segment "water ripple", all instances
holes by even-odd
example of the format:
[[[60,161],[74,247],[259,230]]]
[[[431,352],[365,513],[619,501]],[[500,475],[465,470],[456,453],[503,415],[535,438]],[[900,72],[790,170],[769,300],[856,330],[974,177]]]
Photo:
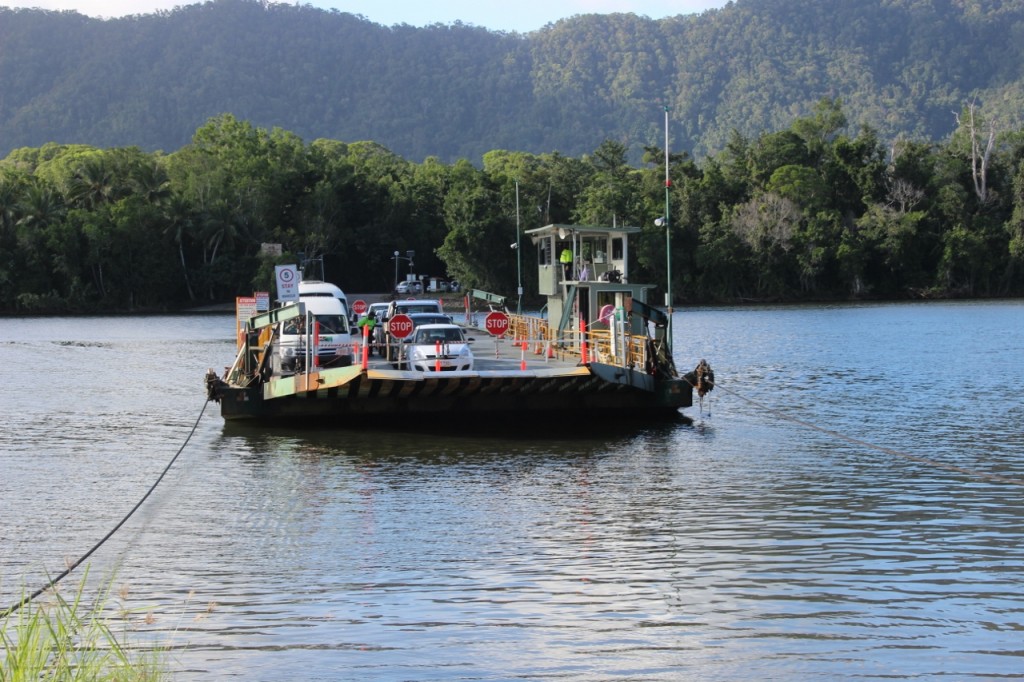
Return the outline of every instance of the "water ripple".
[[[723,391],[713,393],[693,422],[614,432],[594,429],[563,437],[490,437],[453,428],[446,435],[397,431],[271,431],[226,427],[214,413],[203,418],[192,445],[140,513],[92,561],[91,580],[115,580],[118,602],[133,610],[132,635],[168,650],[176,679],[641,680],[1023,678],[1024,501],[1017,486],[991,478],[1024,479],[1021,382],[1024,378],[1024,304],[1014,303],[709,310],[685,312],[676,347],[709,359],[724,386],[769,407],[768,411]],[[105,331],[69,341],[66,321],[20,320],[0,331],[0,360],[14,385],[62,386],[25,402],[23,394],[0,396],[8,420],[0,438],[0,594],[9,600],[54,572],[117,522],[171,458],[201,408],[203,370],[224,365],[232,353],[229,318],[173,319],[180,343],[171,347],[128,319],[105,320]],[[789,416],[847,435],[846,441],[788,420]],[[896,456],[858,441],[912,456]]]

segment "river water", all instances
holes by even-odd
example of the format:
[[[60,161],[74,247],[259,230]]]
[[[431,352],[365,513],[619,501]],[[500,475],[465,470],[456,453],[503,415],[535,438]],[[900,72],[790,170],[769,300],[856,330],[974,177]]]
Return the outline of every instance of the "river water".
[[[0,521],[0,596],[4,607],[60,572],[113,528],[153,484],[197,424],[194,435],[151,497],[87,562],[89,590],[112,584],[114,603],[130,610],[128,640],[163,647],[175,680],[645,680],[1024,679],[1024,301],[684,310],[674,317],[676,363],[685,371],[705,357],[716,371],[720,388],[678,422],[637,427],[595,423],[535,431],[530,424],[469,426],[458,414],[446,415],[436,430],[268,430],[225,425],[213,404],[204,410],[203,373],[230,363],[233,353],[231,316],[53,318],[0,320]],[[66,579],[64,592],[74,592],[86,565]]]

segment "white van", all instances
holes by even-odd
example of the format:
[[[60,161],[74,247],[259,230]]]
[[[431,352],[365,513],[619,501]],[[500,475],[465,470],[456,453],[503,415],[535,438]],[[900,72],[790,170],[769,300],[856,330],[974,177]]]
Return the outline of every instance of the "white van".
[[[336,285],[318,280],[304,280],[299,283],[299,292],[300,300],[307,301],[313,298],[317,298],[330,297],[338,299],[342,304],[344,308],[346,317],[350,316],[350,310],[345,293]]]
[[[315,349],[316,365],[321,368],[352,365],[353,341],[349,324],[347,300],[341,290],[332,284],[316,281],[308,281],[299,284],[300,300],[306,315],[282,322],[278,343],[281,371],[287,373],[304,370],[306,364],[307,342],[317,331],[316,327],[306,328],[306,318],[318,325],[318,342]]]

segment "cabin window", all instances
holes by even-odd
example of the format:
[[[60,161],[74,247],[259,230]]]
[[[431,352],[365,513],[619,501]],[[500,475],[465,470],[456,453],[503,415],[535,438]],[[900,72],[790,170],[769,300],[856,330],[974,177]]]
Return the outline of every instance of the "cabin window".
[[[539,265],[549,265],[552,263],[551,252],[551,240],[548,238],[542,238],[538,243],[538,261]]]
[[[612,240],[612,260],[622,260],[624,255],[624,239],[621,237],[614,237]]]

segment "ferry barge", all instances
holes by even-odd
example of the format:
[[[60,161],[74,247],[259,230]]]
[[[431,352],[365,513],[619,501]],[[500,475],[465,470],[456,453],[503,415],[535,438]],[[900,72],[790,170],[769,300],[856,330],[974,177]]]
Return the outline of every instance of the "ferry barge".
[[[416,370],[370,354],[368,337],[355,335],[351,355],[327,367],[314,362],[285,370],[275,361],[281,329],[291,321],[305,318],[304,306],[293,304],[254,316],[247,322],[236,358],[221,377],[212,369],[205,375],[208,398],[219,403],[224,420],[307,422],[341,426],[393,419],[436,418],[440,412],[492,418],[569,415],[646,419],[676,415],[693,404],[693,392],[703,395],[713,387],[713,372],[702,359],[685,377],[677,372],[672,355],[669,316],[646,301],[654,285],[633,283],[628,276],[628,237],[641,228],[551,225],[525,232],[538,250],[538,291],[548,300],[540,316],[508,312],[503,298],[477,291],[466,294],[465,319],[457,319],[471,341],[475,361],[471,370],[450,369],[439,346],[436,372],[428,365]],[[316,348],[316,339],[309,337],[307,347]],[[486,307],[473,311],[474,304]]]

